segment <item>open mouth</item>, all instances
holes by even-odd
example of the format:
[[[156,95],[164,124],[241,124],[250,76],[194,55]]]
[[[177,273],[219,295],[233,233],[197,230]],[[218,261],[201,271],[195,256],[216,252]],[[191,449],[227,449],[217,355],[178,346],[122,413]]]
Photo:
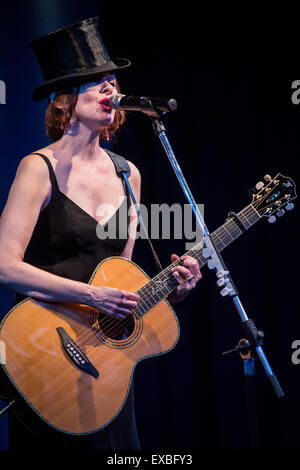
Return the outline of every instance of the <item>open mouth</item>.
[[[99,103],[102,107],[104,110],[111,111],[112,108],[109,105],[109,99],[107,98],[103,98],[103,99],[99,101]]]

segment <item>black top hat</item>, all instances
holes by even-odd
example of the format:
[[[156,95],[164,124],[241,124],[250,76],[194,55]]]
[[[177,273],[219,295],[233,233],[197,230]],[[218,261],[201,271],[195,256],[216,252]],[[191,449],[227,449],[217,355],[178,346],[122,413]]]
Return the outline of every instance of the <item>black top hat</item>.
[[[88,19],[58,30],[43,36],[30,42],[39,63],[45,82],[34,89],[32,97],[36,101],[48,97],[50,92],[59,91],[63,89],[70,88],[93,79],[102,74],[119,70],[130,66],[129,59],[119,58],[112,61],[104,45],[99,32],[99,17]]]

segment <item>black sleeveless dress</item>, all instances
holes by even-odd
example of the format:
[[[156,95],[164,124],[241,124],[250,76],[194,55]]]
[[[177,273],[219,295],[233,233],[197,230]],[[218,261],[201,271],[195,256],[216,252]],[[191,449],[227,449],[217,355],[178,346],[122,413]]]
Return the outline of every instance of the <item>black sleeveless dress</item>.
[[[127,240],[128,216],[126,230],[119,226],[119,212],[124,210],[123,205],[130,201],[129,193],[124,187],[126,197],[117,211],[107,223],[115,217],[116,237],[100,240],[95,232],[98,222],[64,194],[60,191],[54,171],[49,159],[41,154],[36,154],[43,158],[49,169],[49,173],[52,186],[52,195],[49,203],[40,214],[24,257],[24,261],[39,268],[63,277],[83,282],[88,282],[94,270],[100,261],[110,256],[120,255],[126,244]],[[115,420],[104,429],[92,434],[84,436],[73,436],[56,431],[35,415],[28,405],[22,400],[18,400],[17,411],[9,414],[9,445],[11,449],[42,448],[65,449],[70,448],[100,450],[140,450],[140,444],[135,419],[132,386],[125,405]],[[107,151],[111,158],[117,171],[116,156],[111,151]],[[16,294],[14,305],[24,299],[24,295]]]

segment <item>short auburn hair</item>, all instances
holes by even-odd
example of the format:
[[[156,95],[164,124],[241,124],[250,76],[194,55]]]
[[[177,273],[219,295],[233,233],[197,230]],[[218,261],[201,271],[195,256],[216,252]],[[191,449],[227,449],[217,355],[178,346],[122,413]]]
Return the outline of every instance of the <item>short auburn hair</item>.
[[[71,90],[64,93],[57,94],[52,101],[49,101],[45,115],[45,128],[47,136],[52,140],[55,141],[59,140],[63,135],[65,129],[69,123],[76,106],[80,87],[77,87],[73,90]],[[125,111],[116,110],[114,120],[112,124],[99,134],[100,139],[111,140],[116,132],[125,122]],[[120,92],[119,87],[117,83],[117,91]]]

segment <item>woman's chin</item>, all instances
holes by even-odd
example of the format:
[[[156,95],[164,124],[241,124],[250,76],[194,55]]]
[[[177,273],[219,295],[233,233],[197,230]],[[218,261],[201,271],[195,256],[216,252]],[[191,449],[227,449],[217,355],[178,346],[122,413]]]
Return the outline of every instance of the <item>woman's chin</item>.
[[[112,112],[101,112],[101,116],[97,116],[97,121],[98,125],[103,126],[103,125],[108,126],[109,126],[113,123],[114,117],[111,113]]]

